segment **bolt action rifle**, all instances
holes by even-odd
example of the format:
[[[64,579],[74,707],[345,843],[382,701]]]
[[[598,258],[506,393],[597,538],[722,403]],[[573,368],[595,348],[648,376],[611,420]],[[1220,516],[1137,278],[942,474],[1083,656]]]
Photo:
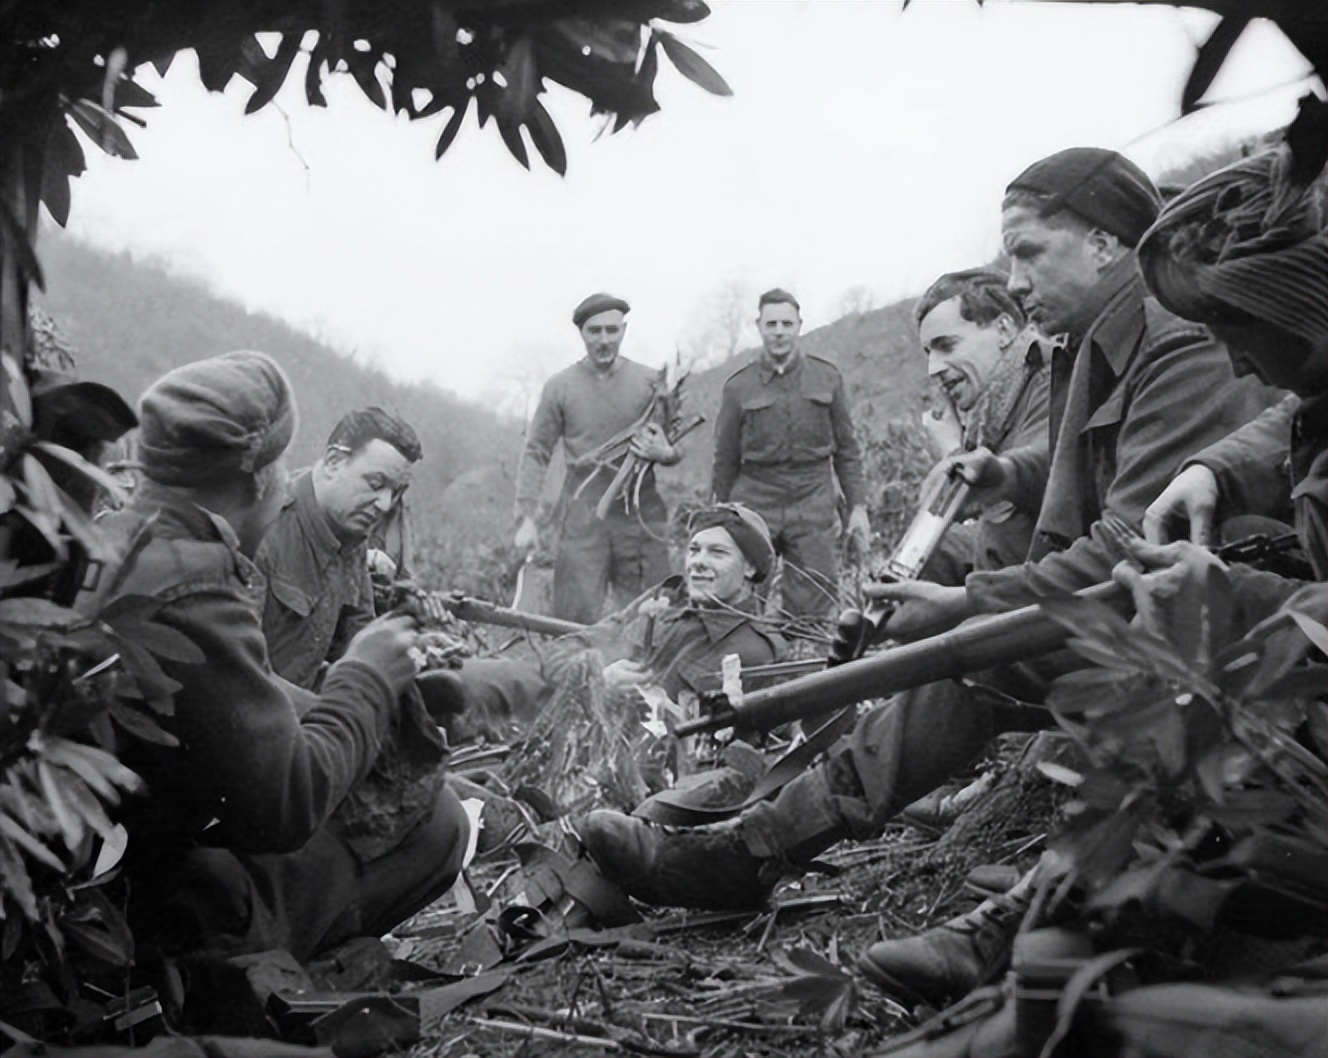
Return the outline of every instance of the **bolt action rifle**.
[[[721,695],[702,697],[709,714],[678,724],[674,733],[680,737],[733,727],[745,730],[769,731],[796,720],[820,717],[851,705],[941,680],[971,675],[997,666],[1032,660],[1061,647],[1072,633],[1034,604],[1007,613],[976,619],[929,639],[893,646],[874,655],[841,660],[831,657],[831,667],[741,696],[735,703]],[[1276,535],[1260,534],[1217,548],[1215,554],[1225,562],[1261,562],[1294,551],[1299,541],[1295,533]],[[1124,613],[1132,606],[1127,591],[1111,580],[1076,592],[1081,597],[1110,605]],[[860,651],[876,632],[870,613],[858,616],[859,632],[847,645],[849,651]]]

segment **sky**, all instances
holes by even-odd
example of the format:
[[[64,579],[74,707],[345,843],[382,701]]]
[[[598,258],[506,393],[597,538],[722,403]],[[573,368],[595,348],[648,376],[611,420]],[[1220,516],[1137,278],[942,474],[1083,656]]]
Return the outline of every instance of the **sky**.
[[[1287,122],[1307,84],[1308,64],[1270,23],[1254,20],[1206,97],[1219,103],[1178,123],[1180,87],[1216,16],[1155,6],[917,0],[903,13],[897,0],[712,0],[713,15],[701,24],[673,28],[716,67],[735,91],[728,99],[708,95],[662,60],[655,91],[663,109],[636,128],[610,136],[582,98],[552,85],[544,98],[569,148],[568,176],[520,168],[492,128],[478,129],[473,112],[449,153],[435,163],[433,147],[446,117],[410,122],[373,108],[346,74],[329,82],[327,110],[305,105],[299,64],[272,107],[243,117],[251,86],[237,79],[223,95],[202,89],[191,53],[180,56],[164,80],[147,68],[138,78],[161,102],[144,129],[128,128],[139,160],[112,159],[89,147],[87,173],[74,183],[70,229],[80,240],[160,261],[252,309],[269,312],[405,380],[429,379],[464,396],[521,413],[544,378],[582,354],[571,308],[590,291],[610,290],[633,304],[623,353],[650,364],[705,354],[707,325],[735,293],[755,306],[756,293],[778,284],[800,296],[807,329],[831,322],[850,306],[880,305],[921,291],[939,273],[986,262],[999,250],[999,204],[1003,187],[1029,163],[1063,147],[1089,145],[1120,149],[1154,175],[1189,155]]]

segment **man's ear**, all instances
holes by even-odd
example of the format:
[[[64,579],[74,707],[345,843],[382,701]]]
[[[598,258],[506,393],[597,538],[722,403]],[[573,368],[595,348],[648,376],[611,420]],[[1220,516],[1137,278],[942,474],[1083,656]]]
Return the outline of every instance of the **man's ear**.
[[[996,318],[993,324],[997,329],[999,337],[999,346],[1002,351],[1008,349],[1018,336],[1022,329],[1009,314],[1003,313]]]
[[[750,584],[755,583],[756,577],[756,570],[753,564],[744,558],[743,567],[743,576],[745,581]]]
[[[1092,228],[1088,235],[1088,244],[1099,271],[1104,271],[1114,265],[1126,251],[1126,247],[1116,235],[1099,228]]]

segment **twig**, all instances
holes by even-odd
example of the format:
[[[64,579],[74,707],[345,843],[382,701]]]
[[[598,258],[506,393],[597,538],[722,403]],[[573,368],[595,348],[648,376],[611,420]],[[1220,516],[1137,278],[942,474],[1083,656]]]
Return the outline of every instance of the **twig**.
[[[587,1045],[610,1051],[626,1051],[625,1047],[617,1041],[612,1039],[568,1033],[523,1023],[476,1017],[470,1017],[468,1023],[479,1027],[520,1034],[532,1039],[539,1039]]]

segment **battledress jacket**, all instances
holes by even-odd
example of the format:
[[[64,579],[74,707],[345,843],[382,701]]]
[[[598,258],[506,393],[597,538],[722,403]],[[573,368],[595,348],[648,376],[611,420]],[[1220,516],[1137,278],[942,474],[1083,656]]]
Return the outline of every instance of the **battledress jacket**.
[[[1053,354],[1051,388],[1052,461],[1028,563],[997,571],[974,573],[966,581],[969,598],[979,612],[1004,610],[1034,601],[1030,584],[1042,578],[1072,591],[1107,579],[1114,560],[1104,544],[1090,535],[1092,526],[1109,510],[1137,528],[1145,510],[1179,470],[1184,460],[1246,423],[1286,395],[1251,378],[1235,379],[1226,350],[1201,326],[1178,318],[1147,296],[1131,262],[1069,363],[1066,354]]]
[[[149,795],[131,808],[126,823],[134,836],[154,836],[157,846],[207,844],[247,853],[288,852],[300,848],[328,818],[375,761],[395,697],[389,684],[372,668],[354,659],[338,662],[328,673],[318,696],[294,686],[272,672],[261,627],[264,582],[256,567],[242,553],[227,521],[146,481],[128,508],[107,521],[113,535],[128,540],[134,526],[156,513],[153,535],[115,596],[145,595],[163,602],[153,619],[180,632],[202,649],[206,659],[199,664],[160,659],[165,673],[179,684],[172,714],[156,719],[180,744],[169,748],[132,739],[123,747],[122,760],[146,779]]]
[[[728,501],[740,477],[785,491],[788,500],[824,495],[833,504],[833,492],[825,491],[832,467],[850,511],[865,504],[865,482],[859,446],[853,428],[841,373],[830,361],[795,351],[793,361],[780,373],[765,352],[725,380],[716,421],[712,489],[717,501]]]

